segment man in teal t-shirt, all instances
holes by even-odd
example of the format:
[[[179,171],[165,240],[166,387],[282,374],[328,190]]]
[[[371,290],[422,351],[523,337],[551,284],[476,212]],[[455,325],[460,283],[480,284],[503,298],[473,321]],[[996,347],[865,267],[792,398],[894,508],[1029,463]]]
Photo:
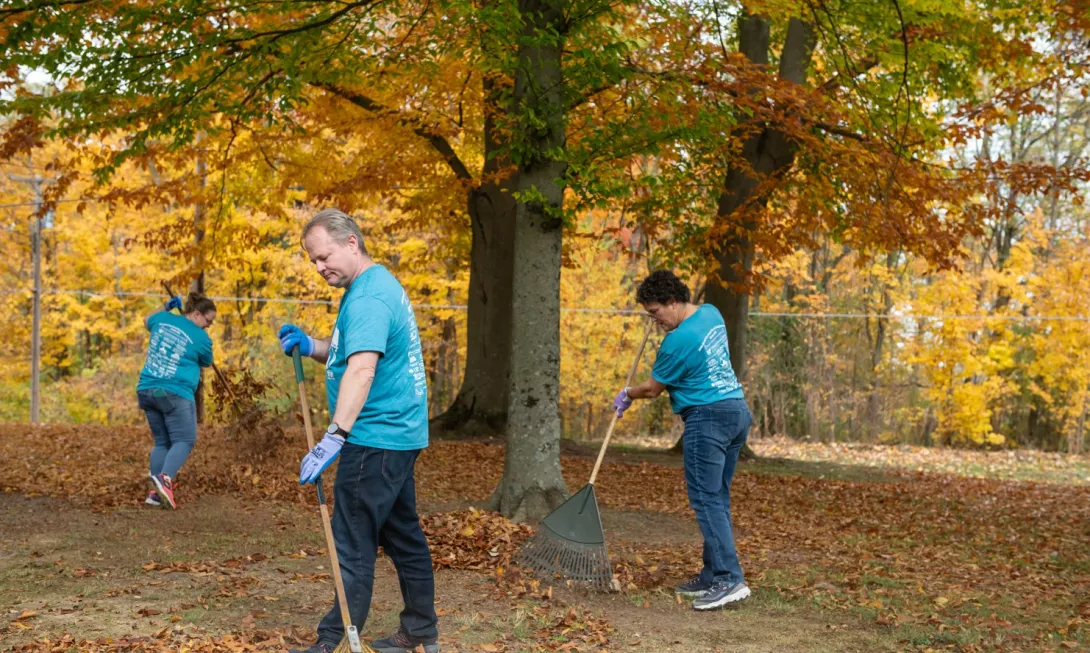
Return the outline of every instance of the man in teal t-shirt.
[[[642,282],[637,292],[637,300],[652,319],[668,332],[660,348],[650,379],[620,391],[612,404],[619,418],[632,404],[632,400],[654,398],[667,390],[674,411],[684,419],[683,452],[686,484],[690,503],[704,538],[703,565],[700,573],[676,588],[677,595],[693,599],[692,607],[700,611],[717,609],[750,596],[750,590],[745,582],[734,542],[730,508],[730,487],[739,453],[746,441],[752,417],[743,397],[743,391],[731,365],[726,328],[720,313],[714,306],[692,304],[688,287],[669,270],[654,271]]]
[[[397,569],[405,607],[400,616],[400,628],[391,636],[370,644],[378,653],[408,653],[421,644],[426,653],[439,653],[432,557],[416,511],[414,467],[418,455],[428,444],[427,393],[424,363],[417,326],[407,294],[392,274],[369,257],[357,224],[340,210],[326,209],[314,216],[303,229],[303,243],[310,260],[329,285],[345,289],[332,336],[316,340],[291,323],[280,327],[279,338],[285,355],[298,346],[301,354],[324,363],[328,404],[332,419],[324,437],[301,462],[300,483],[312,483],[336,460],[338,465],[334,488],[333,530],[352,623],[362,631],[371,603],[377,547],[381,544]],[[333,606],[317,627],[317,642],[304,653],[331,653],[345,634],[335,596]]]
[[[374,264],[359,275],[342,297],[326,363],[326,383],[328,406],[334,411],[349,356],[358,352],[375,352],[379,354],[372,388],[347,440],[353,444],[391,450],[419,450],[428,446],[427,390],[424,364],[417,327],[408,297],[394,276],[381,265]]]

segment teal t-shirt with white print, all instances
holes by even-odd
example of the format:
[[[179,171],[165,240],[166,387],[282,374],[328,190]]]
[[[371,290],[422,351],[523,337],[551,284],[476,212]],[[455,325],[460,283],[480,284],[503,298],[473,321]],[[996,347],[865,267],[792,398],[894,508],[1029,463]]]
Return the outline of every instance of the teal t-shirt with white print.
[[[162,310],[149,316],[147,323],[150,334],[149,347],[145,363],[140,375],[137,390],[164,390],[192,401],[200,378],[200,367],[209,367],[213,361],[212,341],[208,334],[187,317]]]
[[[376,264],[366,270],[354,280],[342,297],[326,363],[326,386],[329,411],[333,415],[348,357],[358,352],[373,351],[380,354],[370,392],[347,440],[354,444],[392,450],[414,450],[428,446],[428,423],[426,375],[417,325],[408,296],[396,278],[382,266]]]
[[[714,306],[704,304],[665,337],[659,350],[652,372],[652,377],[667,387],[673,411],[679,413],[686,408],[711,404],[728,399],[743,398],[743,390],[731,366],[726,328],[720,313]]]

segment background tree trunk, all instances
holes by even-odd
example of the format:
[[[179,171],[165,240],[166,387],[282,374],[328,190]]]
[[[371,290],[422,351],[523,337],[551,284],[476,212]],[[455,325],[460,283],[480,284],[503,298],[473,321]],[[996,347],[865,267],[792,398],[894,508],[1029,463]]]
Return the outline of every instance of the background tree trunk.
[[[787,140],[782,132],[767,127],[757,131],[743,143],[742,154],[746,163],[728,167],[717,210],[716,231],[720,236],[713,246],[717,266],[717,280],[711,279],[706,292],[706,300],[720,310],[726,325],[732,366],[739,380],[746,383],[746,336],[749,311],[750,280],[755,254],[751,235],[757,227],[756,217],[762,198],[755,193],[761,181],[773,175],[783,174],[795,161],[795,145]],[[800,84],[805,83],[814,43],[813,27],[800,19],[792,18],[789,23],[780,63],[779,77]],[[739,49],[749,62],[760,65],[769,65],[770,24],[766,18],[745,13],[740,18]],[[755,455],[747,445],[741,454],[742,459],[754,459]]]
[[[507,144],[501,140],[497,126],[498,111],[502,111],[497,80],[486,76],[484,83],[486,108],[484,134],[485,160],[481,185],[469,192],[468,207],[472,230],[467,318],[467,347],[465,371],[460,390],[450,406],[431,421],[433,433],[471,436],[503,433],[506,426],[511,349],[512,307],[511,277],[514,259],[513,245],[516,203],[511,192],[517,179],[509,159],[499,153]]]
[[[519,0],[519,9],[525,22],[519,50],[513,100],[520,119],[516,126],[521,150],[517,188],[520,195],[514,229],[513,307],[511,362],[504,476],[489,502],[489,507],[516,521],[539,520],[561,504],[569,494],[560,469],[559,365],[560,287],[563,197],[566,162],[555,157],[565,144],[565,110],[561,99],[564,20],[562,0]]]
[[[458,394],[446,410],[430,421],[432,435],[451,434],[475,435],[502,432],[506,416],[511,328],[511,304],[510,281],[513,257],[512,243],[515,214],[515,202],[510,192],[515,186],[513,177],[505,172],[513,167],[501,152],[507,147],[499,129],[500,117],[506,110],[501,82],[486,75],[483,82],[485,118],[483,142],[485,157],[481,179],[477,181],[448,140],[425,124],[408,117],[401,119],[400,124],[427,141],[447,164],[455,176],[471,188],[467,201],[467,210],[471,223],[471,243],[467,322],[467,357],[465,373]],[[392,110],[362,93],[322,82],[319,87],[340,97],[371,113],[388,113]]]

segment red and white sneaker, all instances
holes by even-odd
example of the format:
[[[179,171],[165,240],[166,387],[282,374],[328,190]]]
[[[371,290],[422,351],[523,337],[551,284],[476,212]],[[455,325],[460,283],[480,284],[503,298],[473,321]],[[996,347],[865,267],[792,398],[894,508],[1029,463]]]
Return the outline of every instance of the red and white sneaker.
[[[150,506],[157,507],[161,507],[162,503],[157,492],[154,490],[150,490],[144,503]]]
[[[173,491],[173,484],[170,477],[164,474],[160,474],[151,476],[151,480],[164,508],[177,509]]]

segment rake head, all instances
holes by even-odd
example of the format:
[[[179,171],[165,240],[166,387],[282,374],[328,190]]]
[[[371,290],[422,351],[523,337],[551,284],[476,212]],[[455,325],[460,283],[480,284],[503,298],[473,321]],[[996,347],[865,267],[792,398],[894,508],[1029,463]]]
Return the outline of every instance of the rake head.
[[[544,578],[561,577],[574,582],[587,584],[596,589],[607,592],[611,589],[612,573],[593,486],[589,484],[542,520],[537,534],[523,544],[518,553],[516,561]]]
[[[342,638],[338,645],[332,653],[376,653],[374,649],[360,641],[357,630],[354,626],[349,625],[346,631],[346,635]]]

